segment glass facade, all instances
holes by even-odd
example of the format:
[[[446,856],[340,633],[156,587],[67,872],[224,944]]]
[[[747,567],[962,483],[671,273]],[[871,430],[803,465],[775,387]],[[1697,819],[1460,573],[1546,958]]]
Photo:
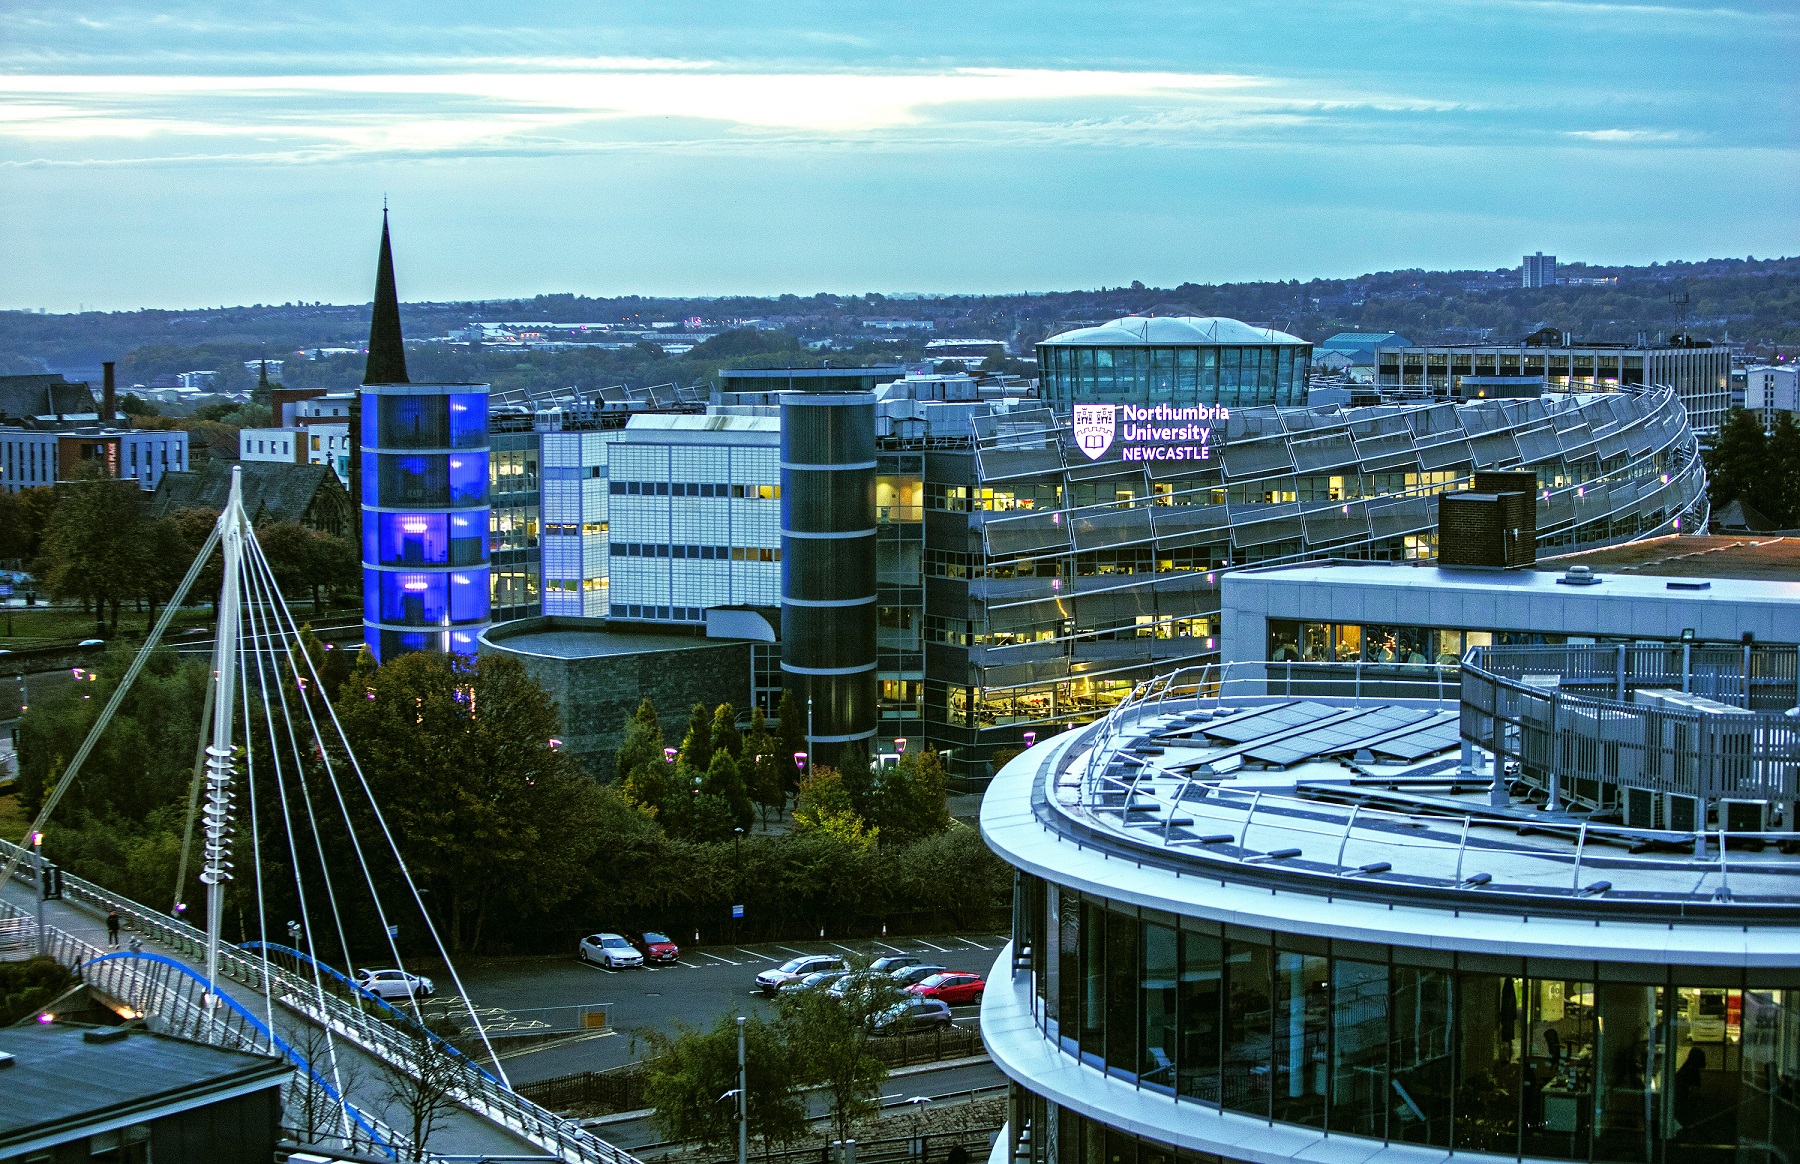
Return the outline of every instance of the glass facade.
[[[1053,408],[1065,413],[1076,403],[1115,403],[1188,405],[1218,404],[1236,408],[1258,405],[1305,405],[1311,347],[1295,343],[1252,346],[1164,346],[1138,345],[1113,347],[1049,342],[1038,344],[1040,394]]]
[[[364,607],[366,641],[379,660],[410,650],[443,650],[474,653],[478,633],[488,625],[491,599],[488,527],[491,520],[487,393],[461,385],[432,388],[414,385],[365,387],[362,414],[373,422],[366,426],[362,450]]]
[[[1045,1036],[1085,1064],[1146,1090],[1279,1122],[1381,1140],[1514,1157],[1680,1164],[1778,1164],[1800,1154],[1800,968],[1766,971],[1497,957],[1312,938],[1220,924],[1122,905],[1027,877],[1021,879],[1014,940],[1034,978],[1033,1006]]]

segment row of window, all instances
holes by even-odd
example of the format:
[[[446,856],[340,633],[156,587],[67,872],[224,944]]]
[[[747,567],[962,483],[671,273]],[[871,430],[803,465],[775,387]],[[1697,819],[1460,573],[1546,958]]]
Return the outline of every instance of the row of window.
[[[704,608],[687,606],[662,606],[642,604],[615,604],[610,605],[611,618],[647,619],[666,621],[704,621]]]
[[[1305,404],[1310,349],[1295,346],[1167,348],[1140,346],[1112,348],[1043,344],[1038,349],[1041,395],[1060,411],[1083,401],[1121,401],[1137,403],[1221,403],[1234,406]]]
[[[614,496],[660,496],[778,500],[781,495],[781,486],[766,484],[741,484],[647,481],[614,481],[609,482],[609,493]]]
[[[1022,1137],[1031,1164],[1238,1164],[1233,1160],[1212,1154],[1176,1147],[1134,1135],[1087,1118],[1072,1109],[1062,1107],[1032,1093],[1023,1102],[1025,1124]]]
[[[544,533],[549,536],[565,536],[600,535],[608,532],[608,522],[590,521],[588,522],[546,522],[543,527]]]
[[[1404,494],[1427,495],[1468,487],[1471,468],[1467,463],[1436,470],[1316,474],[1284,474],[1226,487],[1217,479],[1171,478],[1147,481],[1135,477],[1119,480],[1062,484],[1055,482],[1023,483],[999,488],[929,484],[925,490],[926,508],[957,512],[1035,511],[1061,508],[1065,497],[1072,510],[1095,505],[1232,505],[1341,502]],[[1565,489],[1607,476],[1643,477],[1667,471],[1661,454],[1626,464],[1626,457],[1611,460],[1545,461],[1529,467],[1537,472],[1539,488]]]
[[[781,562],[782,556],[780,548],[728,546],[671,545],[663,543],[630,543],[612,542],[609,547],[611,556],[759,562]]]
[[[1657,1164],[1715,1159],[1770,1164],[1800,1151],[1800,970],[1743,973],[1732,969],[1538,960],[1469,955],[1277,934],[1123,906],[1031,878],[1021,879],[1014,938],[1034,978],[1034,1008],[1047,1037],[1080,1061],[1144,1089],[1264,1118],[1363,1137],[1504,1155]]]
[[[1158,639],[1207,638],[1213,634],[1211,616],[1175,616],[1135,615],[1132,625],[1105,629],[1091,628],[1077,629],[1071,620],[1000,630],[983,631],[975,621],[926,614],[924,621],[924,640],[956,646],[990,647],[1049,642],[1075,637],[1087,641],[1117,641],[1141,638]]]
[[[1230,546],[1219,544],[1172,548],[1143,545],[1084,552],[1056,557],[988,560],[978,553],[931,549],[923,551],[923,572],[928,576],[961,579],[1059,578],[1064,576],[1085,577],[1135,573],[1204,572],[1218,569],[1229,563]]]

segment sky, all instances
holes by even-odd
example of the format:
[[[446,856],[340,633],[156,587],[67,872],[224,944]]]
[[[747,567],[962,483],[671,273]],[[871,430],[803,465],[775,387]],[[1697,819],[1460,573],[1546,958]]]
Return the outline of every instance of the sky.
[[[383,198],[391,206],[402,299],[483,299],[548,293],[676,295],[1038,291],[1120,285],[1352,276],[1376,270],[1512,268],[1531,250],[1602,264],[1800,252],[1800,9],[1792,0],[1488,0],[1142,3],[1137,0],[837,3],[397,0],[215,3],[10,0],[0,7],[0,308],[113,309],[369,300]]]

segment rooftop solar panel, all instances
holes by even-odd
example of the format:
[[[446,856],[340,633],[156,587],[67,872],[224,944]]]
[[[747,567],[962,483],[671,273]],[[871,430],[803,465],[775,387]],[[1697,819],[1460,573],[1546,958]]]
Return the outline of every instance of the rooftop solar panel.
[[[1460,726],[1456,721],[1451,721],[1435,725],[1378,744],[1369,749],[1375,754],[1410,761],[1456,746],[1460,741]]]
[[[1360,742],[1385,736],[1400,728],[1429,718],[1431,713],[1414,709],[1392,708],[1374,708],[1360,714],[1264,745],[1251,747],[1244,755],[1271,764],[1285,766],[1307,759],[1353,748]]]
[[[1242,743],[1314,721],[1330,717],[1342,710],[1311,702],[1298,702],[1278,705],[1209,724],[1201,729],[1201,733],[1211,739]]]

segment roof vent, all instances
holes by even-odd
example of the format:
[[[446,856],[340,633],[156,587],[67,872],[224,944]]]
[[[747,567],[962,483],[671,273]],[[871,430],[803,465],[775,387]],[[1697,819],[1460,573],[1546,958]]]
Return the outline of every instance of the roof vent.
[[[1562,584],[1578,586],[1587,586],[1600,584],[1601,579],[1593,574],[1591,569],[1584,565],[1576,565],[1568,568],[1564,576],[1556,581]]]
[[[16,1063],[16,1058],[13,1054],[5,1052],[0,1052],[0,1070],[13,1067]]]
[[[124,1028],[116,1027],[106,1028],[85,1030],[82,1034],[83,1041],[90,1043],[109,1043],[123,1041],[129,1036]]]
[[[1670,581],[1666,583],[1666,588],[1672,590],[1690,590],[1694,591],[1709,590],[1711,585],[1710,581]]]

